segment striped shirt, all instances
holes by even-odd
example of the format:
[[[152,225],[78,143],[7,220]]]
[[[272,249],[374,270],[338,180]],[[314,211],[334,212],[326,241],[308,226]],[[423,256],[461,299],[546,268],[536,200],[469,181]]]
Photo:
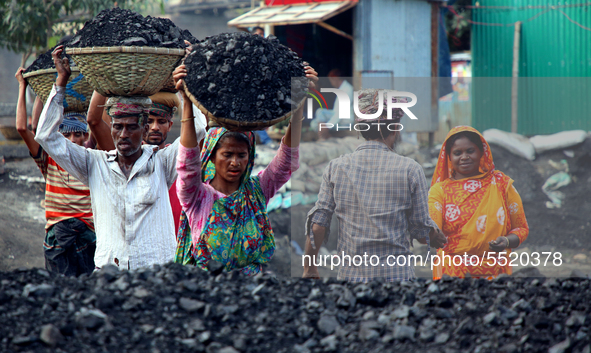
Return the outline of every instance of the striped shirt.
[[[73,218],[77,218],[87,224],[90,229],[94,231],[94,227],[89,188],[68,173],[62,168],[40,147],[37,156],[32,156],[40,170],[46,182],[45,202],[46,218],[46,229],[50,228],[55,224],[67,219]]]
[[[343,258],[343,254],[352,258],[357,255],[368,258],[375,255],[379,260],[378,266],[369,263],[355,266],[356,261],[342,260],[346,266],[339,266],[338,277],[349,281],[366,282],[373,278],[384,278],[390,281],[415,279],[414,266],[407,261],[402,267],[396,264],[399,255],[407,259],[412,253],[410,249],[412,239],[425,239],[432,228],[438,227],[428,213],[428,185],[421,166],[415,161],[392,152],[384,143],[375,141],[366,141],[352,153],[330,161],[324,172],[318,201],[308,214],[306,225],[306,233],[315,249],[314,237],[310,225],[317,224],[326,228],[325,240],[329,238],[331,217],[335,212],[339,222],[337,249],[337,254]],[[402,259],[397,263],[403,264]]]

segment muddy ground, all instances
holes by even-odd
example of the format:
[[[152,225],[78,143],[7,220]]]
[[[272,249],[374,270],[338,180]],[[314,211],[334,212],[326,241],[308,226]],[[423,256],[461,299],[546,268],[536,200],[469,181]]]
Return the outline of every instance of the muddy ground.
[[[44,238],[45,215],[41,203],[44,199],[44,184],[36,182],[28,183],[24,180],[20,180],[19,176],[42,177],[33,160],[29,158],[22,160],[8,161],[5,166],[5,173],[0,176],[0,272],[22,267],[44,267],[44,263],[42,246]]]

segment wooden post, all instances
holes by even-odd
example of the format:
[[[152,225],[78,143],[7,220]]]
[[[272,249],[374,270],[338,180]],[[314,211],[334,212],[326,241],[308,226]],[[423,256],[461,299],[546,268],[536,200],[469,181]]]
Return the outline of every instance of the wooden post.
[[[439,66],[438,64],[439,45],[438,41],[439,33],[439,17],[440,11],[438,2],[431,2],[431,111],[432,119],[438,118],[438,78],[439,74],[438,70]],[[432,148],[434,144],[434,131],[430,131],[428,143],[430,148]]]
[[[518,21],[515,25],[514,37],[513,54],[512,82],[511,104],[511,132],[516,133],[518,132],[518,89],[519,67],[520,34],[522,21]]]
[[[344,37],[352,41],[353,41],[353,36],[350,35],[338,29],[333,26],[326,23],[322,21],[318,21],[320,22],[316,22],[316,24],[336,34]]]

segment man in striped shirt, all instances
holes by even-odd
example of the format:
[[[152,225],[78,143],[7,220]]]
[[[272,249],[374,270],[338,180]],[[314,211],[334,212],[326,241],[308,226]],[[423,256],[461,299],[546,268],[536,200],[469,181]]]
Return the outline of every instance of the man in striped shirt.
[[[35,135],[27,127],[27,118],[25,98],[26,87],[27,83],[22,76],[23,68],[19,68],[15,76],[19,83],[19,96],[16,121],[17,129],[46,180],[45,206],[46,212],[46,234],[44,242],[44,251],[46,267],[49,272],[71,276],[77,276],[84,273],[91,273],[94,269],[94,255],[96,247],[96,241],[89,188],[83,184],[60,167],[34,139]],[[72,142],[82,147],[88,138],[86,118],[83,113],[69,112],[59,127],[59,132]]]

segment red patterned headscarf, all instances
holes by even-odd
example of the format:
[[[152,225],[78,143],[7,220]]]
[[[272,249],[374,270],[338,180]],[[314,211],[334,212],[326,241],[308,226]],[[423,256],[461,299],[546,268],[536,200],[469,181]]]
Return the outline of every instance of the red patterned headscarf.
[[[110,97],[106,102],[105,107],[108,115],[113,119],[134,116],[139,116],[139,124],[142,125],[147,122],[147,118],[152,102],[148,97],[142,96],[135,96],[129,97],[118,96],[114,97]]]
[[[480,132],[473,128],[468,126],[456,126],[448,134],[445,141],[444,141],[440,151],[435,171],[432,179],[431,186],[439,182],[441,182],[453,176],[454,171],[445,147],[447,142],[453,135],[466,131],[472,132],[478,135],[481,139],[483,150],[483,154],[480,160],[479,169],[480,173],[489,173],[495,169],[491,150],[489,145]]]
[[[159,92],[149,97],[151,99],[152,103],[149,114],[154,116],[163,117],[170,121],[172,120],[174,112],[177,110],[180,105],[180,101],[175,93],[165,92]]]

